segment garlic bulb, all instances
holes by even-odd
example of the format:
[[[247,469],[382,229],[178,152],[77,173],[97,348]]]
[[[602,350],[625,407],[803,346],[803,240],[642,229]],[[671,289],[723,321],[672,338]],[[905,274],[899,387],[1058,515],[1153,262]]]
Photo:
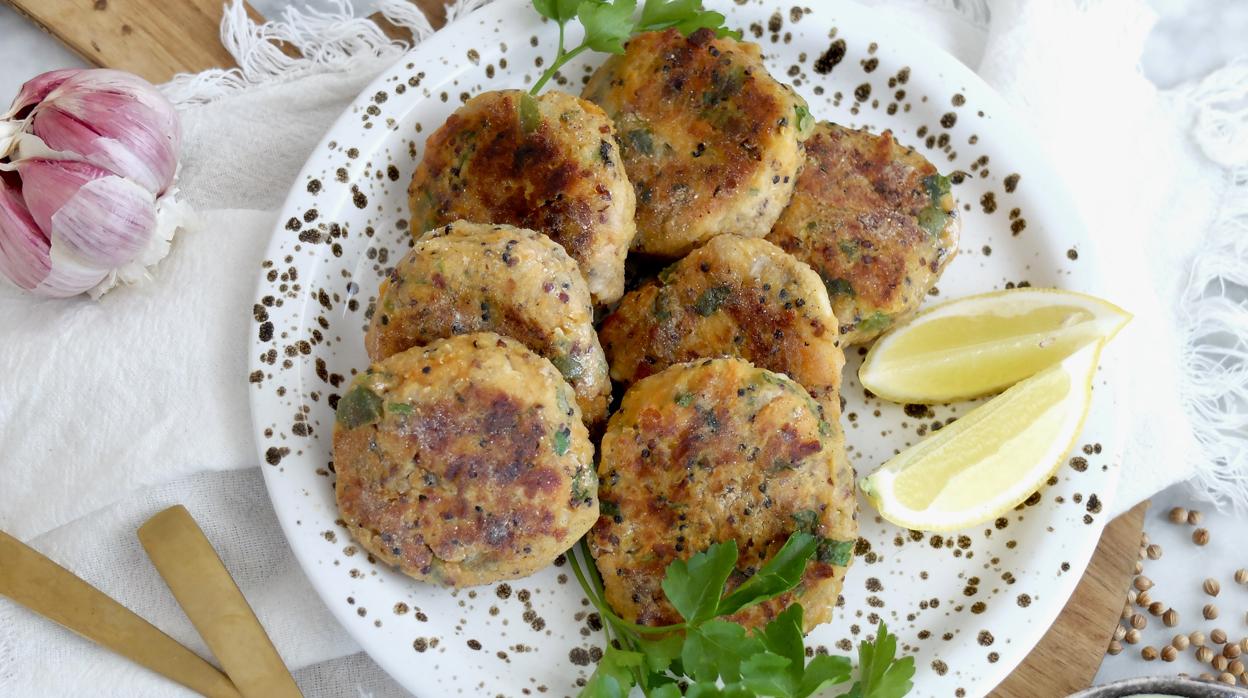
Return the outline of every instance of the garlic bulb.
[[[180,143],[180,128],[176,110],[152,85],[134,75],[114,70],[59,70],[39,76],[24,84],[8,112],[0,118],[0,272],[18,286],[43,296],[65,297],[87,292],[96,298],[119,281],[134,283],[147,277],[146,269],[167,255],[170,239],[187,210],[176,200],[173,185]]]

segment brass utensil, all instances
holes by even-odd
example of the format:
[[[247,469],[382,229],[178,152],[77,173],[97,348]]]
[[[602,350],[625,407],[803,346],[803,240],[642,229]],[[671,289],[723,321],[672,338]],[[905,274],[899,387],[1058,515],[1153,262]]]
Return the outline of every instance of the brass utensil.
[[[239,698],[239,693],[229,679],[209,663],[134,613],[83,580],[10,535],[0,531],[0,594],[121,655],[188,688],[211,698]]]
[[[138,536],[153,563],[168,585],[176,599],[242,695],[246,697],[280,698],[301,696],[299,689],[255,615],[208,540],[185,507],[178,505],[158,513],[139,528]]]

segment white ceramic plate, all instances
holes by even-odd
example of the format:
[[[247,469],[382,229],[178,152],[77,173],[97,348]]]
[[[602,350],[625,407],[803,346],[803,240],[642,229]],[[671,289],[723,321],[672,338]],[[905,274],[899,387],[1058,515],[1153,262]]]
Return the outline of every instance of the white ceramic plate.
[[[524,580],[456,592],[416,582],[368,559],[339,525],[332,491],[331,438],[336,399],[353,374],[367,365],[362,332],[381,277],[410,247],[405,190],[426,138],[467,97],[489,89],[529,86],[553,53],[556,25],[541,20],[523,0],[501,0],[436,33],[375,81],[334,125],[296,180],[264,261],[254,311],[251,387],[253,420],[268,489],[289,542],[313,584],[346,629],[399,682],[418,695],[576,695],[604,641],[575,582],[560,563]],[[712,3],[763,47],[772,73],[795,84],[818,118],[894,133],[954,177],[965,220],[960,252],[939,282],[939,299],[1029,283],[1098,293],[1098,256],[1060,180],[995,93],[953,58],[878,21],[867,10],[845,3],[809,3],[814,9],[738,0]],[[1052,485],[997,522],[953,535],[925,535],[884,524],[863,502],[861,539],[836,620],[812,633],[808,642],[845,654],[883,618],[917,660],[916,695],[973,696],[987,692],[1022,659],[1063,607],[1095,547],[1116,482],[1121,430],[1114,417],[1120,392],[1104,366],[1097,379],[1094,405],[1070,464],[1061,466]],[[869,399],[854,379],[861,356],[851,356],[845,371],[846,429],[851,458],[862,473],[969,407],[964,404],[924,411]],[[577,92],[600,56],[587,55],[549,87]]]

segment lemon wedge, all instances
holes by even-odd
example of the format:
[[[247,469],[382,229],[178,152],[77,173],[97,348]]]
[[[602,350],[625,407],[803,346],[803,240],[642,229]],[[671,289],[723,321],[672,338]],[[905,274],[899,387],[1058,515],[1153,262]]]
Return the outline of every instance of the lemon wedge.
[[[1113,337],[1130,319],[1130,314],[1105,300],[1083,294],[1055,289],[1021,288],[961,298],[932,307],[883,335],[872,347],[858,372],[862,386],[889,401],[908,403],[943,403],[995,393],[1068,357],[1082,347]]]
[[[1097,342],[1078,350],[1059,363],[1017,384],[926,439],[895,456],[860,482],[860,488],[884,518],[898,525],[917,530],[944,531],[960,529],[982,523],[1017,505],[1044,484],[1070,449],[1081,429],[1091,397],[1091,384],[1103,342]]]

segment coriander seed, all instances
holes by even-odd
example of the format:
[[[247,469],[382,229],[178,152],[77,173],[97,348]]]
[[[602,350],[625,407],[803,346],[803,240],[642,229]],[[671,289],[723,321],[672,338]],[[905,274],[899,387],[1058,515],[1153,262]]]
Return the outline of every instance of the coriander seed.
[[[1128,603],[1123,609],[1119,617],[1123,620],[1128,620],[1134,613],[1134,608]]]
[[[1214,676],[1206,672],[1199,674],[1199,680],[1207,681],[1211,682],[1215,680]]]
[[[1232,674],[1239,675],[1245,673],[1245,666],[1241,660],[1237,659],[1229,663],[1227,671]]]
[[[1172,608],[1168,608],[1162,615],[1163,623],[1168,627],[1175,627],[1179,621],[1179,613]],[[1185,636],[1184,639],[1186,641]]]
[[[1123,650],[1123,646],[1116,640],[1111,640],[1108,646],[1107,650],[1107,654],[1112,655],[1116,655],[1120,654]]]
[[[1206,604],[1202,610],[1202,614],[1205,619],[1212,620],[1218,618],[1218,608],[1213,604]]]
[[[1178,655],[1176,648],[1170,645],[1166,645],[1160,652],[1161,659],[1166,662],[1172,662],[1176,660]]]
[[[1152,616],[1158,617],[1162,615],[1166,609],[1165,605],[1159,601],[1154,601],[1148,606],[1148,611]]]
[[[1223,672],[1218,676],[1218,681],[1225,684],[1233,686],[1237,684],[1235,677],[1229,673]]]
[[[1210,665],[1217,671],[1226,671],[1229,665],[1229,660],[1221,655],[1215,655]]]
[[[1199,546],[1203,546],[1207,544],[1211,538],[1208,530],[1203,528],[1197,528],[1192,535],[1192,539],[1195,544]]]
[[[1138,560],[1134,564],[1134,569],[1133,573],[1137,575],[1141,574],[1144,568],[1142,561]]]
[[[1235,582],[1241,585],[1248,585],[1248,569],[1240,568],[1235,572],[1234,577]]]
[[[1202,523],[1203,519],[1203,513],[1196,510],[1189,510],[1187,517],[1187,522],[1191,525],[1198,525]]]
[[[1188,635],[1191,644],[1198,647],[1204,645],[1206,639],[1204,633],[1200,631],[1193,631]]]
[[[1146,555],[1151,560],[1157,560],[1161,558],[1163,552],[1161,546],[1156,544],[1150,544],[1146,549]]]
[[[1139,592],[1144,592],[1153,587],[1153,582],[1147,577],[1141,575],[1136,577],[1133,581],[1133,585]]]
[[[1171,644],[1179,650],[1186,650],[1189,646],[1189,637],[1181,633],[1174,636]]]
[[[1145,646],[1141,651],[1141,657],[1146,661],[1152,661],[1158,658],[1159,652],[1152,646]]]
[[[1212,649],[1206,646],[1202,646],[1197,649],[1195,654],[1198,661],[1202,663],[1206,664],[1212,661],[1215,655]]]
[[[1234,643],[1229,643],[1224,646],[1222,653],[1223,656],[1228,659],[1236,659],[1241,655],[1242,651],[1239,645]]]
[[[1227,635],[1225,631],[1219,628],[1215,628],[1210,634],[1210,639],[1213,643],[1221,645],[1227,643]]]
[[[1150,596],[1147,591],[1138,592],[1135,604],[1142,608],[1146,608],[1150,604],[1152,600]]]
[[[1126,629],[1120,624],[1116,626],[1113,635],[1113,640],[1121,641],[1125,637]]]
[[[1128,590],[1127,596],[1127,600],[1128,604],[1135,604],[1138,594],[1138,593],[1134,588]]]
[[[1169,519],[1172,523],[1179,524],[1186,523],[1188,515],[1188,512],[1185,508],[1176,506],[1169,511]]]
[[[1131,616],[1130,623],[1133,629],[1144,629],[1147,625],[1147,618],[1141,614],[1136,613]]]
[[[1220,585],[1214,578],[1206,578],[1201,586],[1207,595],[1215,597],[1220,593]]]
[[[1141,636],[1139,630],[1132,628],[1125,633],[1124,638],[1125,642],[1133,645],[1139,643]]]
[[[1244,637],[1246,638],[1242,638],[1239,644],[1243,653],[1248,653],[1248,637]]]

